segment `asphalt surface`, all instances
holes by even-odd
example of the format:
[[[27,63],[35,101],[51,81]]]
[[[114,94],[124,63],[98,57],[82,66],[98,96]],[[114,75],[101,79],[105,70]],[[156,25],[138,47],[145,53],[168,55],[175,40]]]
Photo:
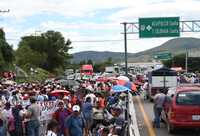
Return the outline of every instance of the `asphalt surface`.
[[[142,96],[135,96],[137,97],[133,97],[135,108],[137,121],[140,133],[140,136],[200,136],[200,130],[188,129],[179,129],[173,134],[168,134],[166,126],[164,123],[161,123],[161,128],[153,128],[152,125],[152,121],[154,116],[153,113],[153,103],[148,101],[149,100],[143,100]],[[143,108],[144,110],[140,109]]]

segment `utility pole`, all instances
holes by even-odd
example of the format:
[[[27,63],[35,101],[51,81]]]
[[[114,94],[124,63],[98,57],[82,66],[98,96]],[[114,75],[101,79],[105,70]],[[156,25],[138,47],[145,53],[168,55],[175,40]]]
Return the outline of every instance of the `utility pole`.
[[[188,72],[188,50],[186,50],[185,61],[185,70],[187,74]]]
[[[127,51],[127,24],[126,22],[122,23],[120,23],[124,25],[124,42],[125,56],[125,75],[128,76],[128,64]]]

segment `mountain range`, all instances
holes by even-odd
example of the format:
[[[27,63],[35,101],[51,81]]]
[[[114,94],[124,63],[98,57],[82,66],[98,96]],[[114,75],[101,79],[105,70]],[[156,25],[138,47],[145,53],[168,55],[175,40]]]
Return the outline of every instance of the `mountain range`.
[[[200,49],[200,39],[196,38],[176,38],[171,40],[170,40],[157,47],[144,51],[136,53],[128,53],[128,62],[147,62],[152,61],[153,56],[157,53],[160,52],[169,52],[173,55],[181,54],[186,52],[186,50],[196,49]],[[89,51],[86,51],[82,52],[74,53],[73,56],[72,62],[78,63],[83,60],[88,60],[90,59],[95,62],[100,62],[104,61],[110,57],[116,62],[122,62],[124,59],[124,53],[120,52],[112,52],[104,51],[106,52]]]

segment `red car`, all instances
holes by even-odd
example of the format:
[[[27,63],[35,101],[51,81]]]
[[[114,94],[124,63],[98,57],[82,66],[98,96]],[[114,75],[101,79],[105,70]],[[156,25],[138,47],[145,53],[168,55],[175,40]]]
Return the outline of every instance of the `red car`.
[[[191,87],[178,87],[173,97],[173,98],[170,99],[168,95],[168,98],[164,105],[164,109],[161,116],[162,121],[163,121],[167,124],[167,128],[169,133],[173,133],[176,128],[200,128],[200,87],[196,87],[195,86]]]

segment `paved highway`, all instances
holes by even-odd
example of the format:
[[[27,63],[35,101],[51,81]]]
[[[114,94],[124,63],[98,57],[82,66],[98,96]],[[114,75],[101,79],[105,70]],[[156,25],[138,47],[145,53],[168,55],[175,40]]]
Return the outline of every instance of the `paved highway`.
[[[137,96],[132,99],[134,99],[134,103],[135,107],[136,115],[137,120],[140,133],[141,136],[200,136],[200,131],[191,129],[180,129],[174,134],[168,134],[166,126],[163,122],[161,125],[161,128],[154,128],[152,127],[153,113],[153,103],[149,102],[148,100],[144,101],[142,98],[142,97]]]

